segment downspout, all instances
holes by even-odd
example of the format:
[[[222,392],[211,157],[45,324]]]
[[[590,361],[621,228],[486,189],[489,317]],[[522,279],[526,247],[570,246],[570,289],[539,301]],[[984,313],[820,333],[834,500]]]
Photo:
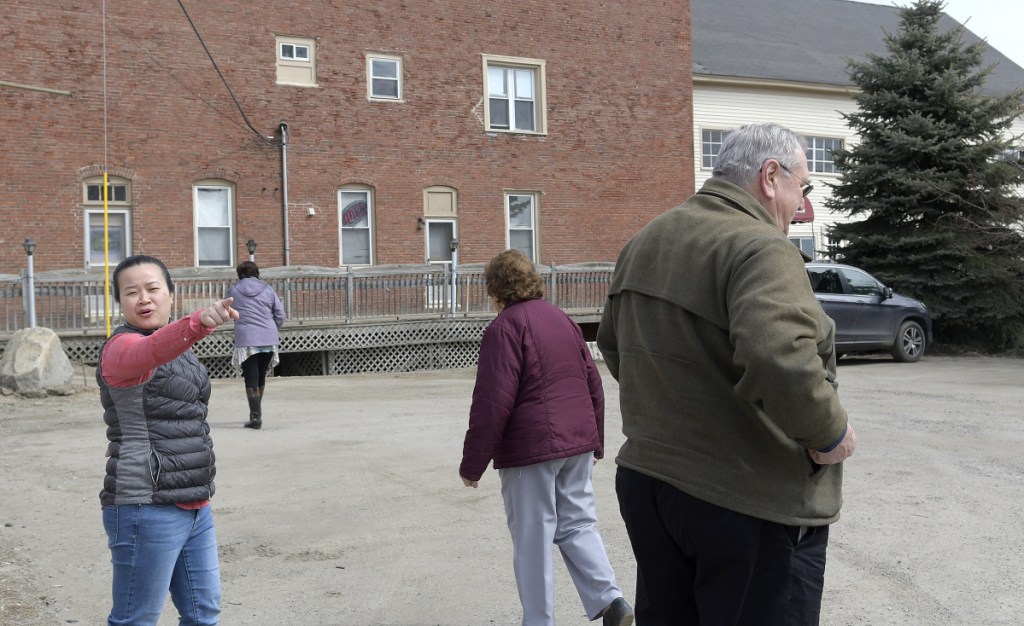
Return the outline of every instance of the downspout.
[[[288,209],[288,181],[287,158],[287,124],[283,121],[279,124],[279,128],[281,135],[281,163],[282,193],[283,229],[284,245],[284,266],[290,266],[290,239]]]

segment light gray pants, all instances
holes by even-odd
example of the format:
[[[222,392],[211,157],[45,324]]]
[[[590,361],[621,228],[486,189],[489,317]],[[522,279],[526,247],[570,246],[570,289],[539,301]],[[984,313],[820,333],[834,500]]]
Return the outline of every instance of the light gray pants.
[[[523,626],[554,626],[554,591],[552,543],[558,546],[589,618],[594,619],[615,599],[622,596],[596,525],[596,513],[592,482],[593,452],[581,455],[520,467],[499,470],[502,494],[513,544],[513,564],[519,595],[523,608]]]

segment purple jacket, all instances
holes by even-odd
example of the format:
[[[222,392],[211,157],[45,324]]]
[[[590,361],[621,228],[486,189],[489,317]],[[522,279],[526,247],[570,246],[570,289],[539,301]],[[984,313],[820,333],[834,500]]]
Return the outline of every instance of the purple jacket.
[[[279,344],[279,331],[285,320],[285,313],[281,302],[272,288],[264,282],[253,277],[240,280],[230,290],[227,296],[234,297],[232,307],[238,311],[239,319],[234,322],[235,345],[240,347],[259,346],[274,346]]]
[[[492,458],[496,469],[529,465],[593,451],[598,459],[603,457],[604,427],[604,396],[601,378],[578,326],[560,309],[540,298],[511,304],[503,310],[485,330],[481,345],[477,375],[460,473],[466,479],[478,481]]]

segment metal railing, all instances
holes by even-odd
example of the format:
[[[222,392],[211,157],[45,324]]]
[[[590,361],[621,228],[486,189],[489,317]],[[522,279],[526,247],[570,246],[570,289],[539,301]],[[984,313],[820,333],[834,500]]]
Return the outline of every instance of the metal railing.
[[[493,313],[494,309],[485,289],[482,264],[461,264],[454,273],[448,265],[400,265],[334,268],[307,266],[263,268],[260,277],[273,287],[284,304],[290,324],[343,323],[387,319],[398,320],[419,317],[439,318]],[[49,328],[60,334],[103,334],[106,328],[106,300],[103,274],[92,270],[63,270],[34,274],[35,312],[38,326]],[[559,266],[537,266],[545,281],[546,299],[568,311],[596,315],[603,307],[614,263],[585,263]],[[176,287],[172,317],[185,315],[225,296],[237,279],[233,269],[188,268],[170,271]],[[13,332],[27,326],[27,276],[0,275],[0,334]],[[110,297],[112,327],[120,322],[120,309]]]

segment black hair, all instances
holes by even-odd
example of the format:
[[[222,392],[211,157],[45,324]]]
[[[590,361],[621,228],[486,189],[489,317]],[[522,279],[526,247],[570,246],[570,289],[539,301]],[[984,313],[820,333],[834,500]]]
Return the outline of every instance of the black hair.
[[[113,288],[113,295],[115,302],[120,303],[120,291],[118,281],[119,276],[122,271],[128,268],[144,264],[154,264],[160,268],[170,293],[174,294],[174,285],[168,270],[164,263],[155,257],[146,255],[135,255],[126,258],[119,263],[115,268],[112,275]]]
[[[253,261],[244,261],[237,266],[236,271],[239,279],[249,278],[250,277],[259,278],[260,275],[258,265]]]

